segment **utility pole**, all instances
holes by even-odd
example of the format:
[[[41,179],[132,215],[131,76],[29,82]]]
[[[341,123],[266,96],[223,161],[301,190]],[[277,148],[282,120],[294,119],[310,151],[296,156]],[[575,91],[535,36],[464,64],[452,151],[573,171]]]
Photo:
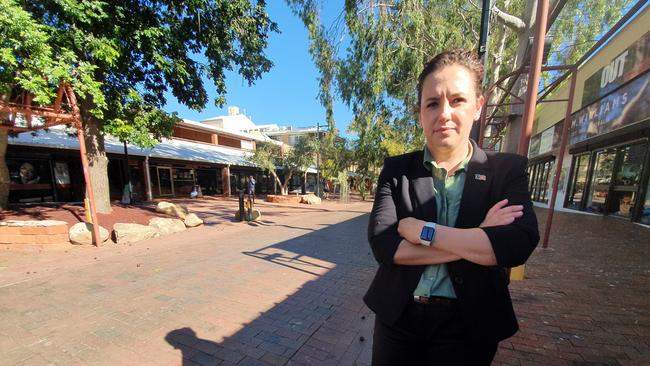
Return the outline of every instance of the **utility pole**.
[[[316,192],[316,196],[320,197],[321,196],[320,191],[320,157],[321,141],[319,129],[319,124],[317,121],[317,137],[318,141],[317,150],[317,159],[316,163],[317,169],[317,173]]]
[[[479,41],[478,48],[478,57],[485,69],[487,65],[488,51],[489,21],[491,9],[491,0],[483,0]],[[482,142],[483,136],[481,136],[481,120],[477,123],[475,122],[470,133],[471,138],[478,143]],[[481,82],[484,88],[486,87],[487,73],[484,72],[484,76]],[[483,109],[484,114],[487,107],[488,102],[487,99]]]

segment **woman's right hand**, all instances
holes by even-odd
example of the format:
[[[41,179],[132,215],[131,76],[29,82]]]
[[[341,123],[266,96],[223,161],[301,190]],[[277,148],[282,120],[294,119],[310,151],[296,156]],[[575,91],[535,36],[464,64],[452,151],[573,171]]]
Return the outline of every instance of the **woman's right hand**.
[[[523,205],[519,205],[505,206],[509,203],[507,198],[496,203],[487,213],[485,218],[479,227],[488,227],[495,226],[508,225],[512,223],[517,218],[523,216]]]

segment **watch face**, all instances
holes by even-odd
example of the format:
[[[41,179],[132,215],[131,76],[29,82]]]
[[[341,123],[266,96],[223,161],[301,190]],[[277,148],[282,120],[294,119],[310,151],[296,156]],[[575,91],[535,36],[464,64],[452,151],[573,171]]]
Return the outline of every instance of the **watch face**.
[[[424,226],[421,233],[420,238],[421,240],[430,241],[433,239],[434,232],[435,232],[434,228],[428,226]]]

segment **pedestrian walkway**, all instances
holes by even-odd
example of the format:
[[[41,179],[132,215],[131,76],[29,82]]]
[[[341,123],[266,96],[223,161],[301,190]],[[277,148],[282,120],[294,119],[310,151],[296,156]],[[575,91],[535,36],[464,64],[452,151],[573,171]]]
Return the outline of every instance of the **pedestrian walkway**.
[[[510,288],[521,329],[516,336],[502,343],[494,364],[499,365],[578,365],[582,366],[629,365],[650,365],[650,233],[650,229],[617,218],[570,213],[555,213],[549,249],[537,249],[527,264],[525,281],[511,283]],[[542,233],[548,210],[536,209]]]
[[[19,253],[0,253],[0,365],[370,365],[373,316],[361,300],[376,268],[365,235],[370,204],[361,202],[344,205],[327,202],[320,206],[259,204],[263,214],[262,221],[248,224],[215,219],[202,228],[122,247],[75,248],[73,253],[31,253],[33,260]],[[650,365],[649,243],[650,229],[617,219],[568,213],[557,213],[549,249],[537,249],[526,266],[526,280],[510,284],[521,332],[501,344],[494,365]],[[203,201],[196,210],[203,219],[220,216]],[[220,211],[234,209],[237,202],[218,202]],[[537,210],[542,227],[546,211]]]

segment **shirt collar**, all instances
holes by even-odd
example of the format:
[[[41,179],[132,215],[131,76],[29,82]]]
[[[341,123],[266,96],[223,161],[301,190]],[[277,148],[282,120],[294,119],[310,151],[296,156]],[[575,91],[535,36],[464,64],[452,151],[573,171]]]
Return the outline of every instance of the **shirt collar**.
[[[423,158],[423,163],[425,168],[431,172],[432,168],[441,169],[434,160],[433,156],[425,144]],[[468,142],[469,147],[467,156],[460,164],[456,172],[466,170],[468,164],[472,156],[473,152],[473,147],[471,143],[472,142]]]

